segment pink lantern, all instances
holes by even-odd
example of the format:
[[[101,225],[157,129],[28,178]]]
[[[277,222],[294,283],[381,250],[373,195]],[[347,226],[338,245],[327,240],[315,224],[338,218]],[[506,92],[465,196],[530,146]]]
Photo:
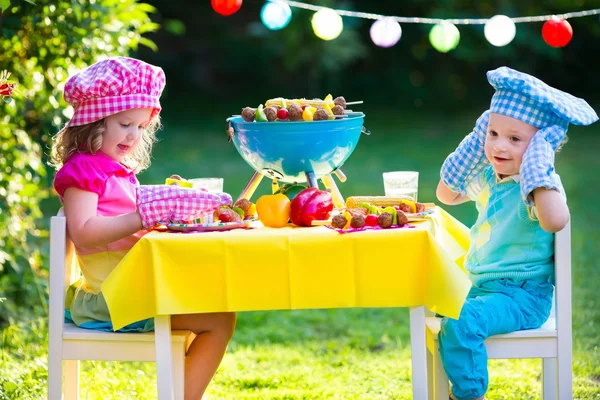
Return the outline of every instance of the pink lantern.
[[[400,24],[392,18],[387,17],[376,21],[372,24],[370,31],[370,35],[373,42],[378,46],[387,48],[395,45],[400,40],[402,32]]]

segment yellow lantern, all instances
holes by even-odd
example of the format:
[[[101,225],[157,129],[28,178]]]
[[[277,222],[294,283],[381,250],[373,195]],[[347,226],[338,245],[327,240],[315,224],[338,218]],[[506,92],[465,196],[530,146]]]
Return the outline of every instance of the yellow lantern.
[[[314,14],[311,21],[312,27],[316,36],[323,40],[333,40],[339,36],[343,29],[343,22],[341,17],[335,10],[328,8],[322,8]]]

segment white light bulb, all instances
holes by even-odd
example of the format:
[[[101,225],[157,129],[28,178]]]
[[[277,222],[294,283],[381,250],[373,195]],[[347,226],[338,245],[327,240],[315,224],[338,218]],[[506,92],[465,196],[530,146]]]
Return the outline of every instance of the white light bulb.
[[[332,9],[328,8],[322,8],[313,15],[311,22],[315,35],[324,40],[333,40],[339,36],[343,29],[343,22],[340,15]]]
[[[485,25],[484,30],[484,34],[486,38],[492,45],[500,47],[509,44],[514,39],[516,32],[516,28],[514,22],[509,17],[502,15],[496,15],[489,20]]]
[[[373,42],[378,46],[387,48],[395,45],[400,39],[402,34],[402,30],[400,24],[392,18],[382,18],[384,19],[377,20],[373,23],[370,29],[370,35]]]

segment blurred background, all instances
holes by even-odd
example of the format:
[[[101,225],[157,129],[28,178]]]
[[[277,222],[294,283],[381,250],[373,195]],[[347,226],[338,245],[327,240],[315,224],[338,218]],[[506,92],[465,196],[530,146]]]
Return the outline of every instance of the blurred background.
[[[265,0],[245,0],[237,11],[227,17],[216,12],[209,0],[158,0],[142,2],[131,0],[0,0],[0,71],[7,69],[16,85],[11,102],[0,102],[0,300],[0,398],[42,398],[45,393],[46,332],[48,257],[47,229],[50,216],[61,206],[51,186],[55,171],[46,164],[52,137],[68,119],[70,111],[62,97],[62,89],[69,76],[97,60],[114,55],[130,55],[164,68],[168,82],[161,100],[163,125],[150,168],[138,177],[143,184],[159,183],[174,172],[188,178],[223,177],[225,190],[237,197],[253,174],[252,168],[243,160],[225,134],[225,119],[247,106],[255,107],[271,98],[343,96],[349,101],[365,101],[352,109],[363,111],[370,136],[362,136],[355,151],[342,167],[349,180],[337,184],[343,195],[383,195],[383,171],[419,170],[419,200],[436,202],[435,191],[442,161],[471,130],[477,117],[488,108],[493,91],[486,78],[486,71],[505,65],[538,77],[550,85],[587,100],[596,110],[600,110],[600,87],[597,75],[600,22],[598,15],[569,19],[574,37],[564,48],[551,48],[541,36],[542,22],[518,23],[515,38],[505,47],[495,47],[485,38],[483,25],[458,25],[460,40],[455,48],[445,53],[435,49],[428,36],[433,25],[403,23],[400,42],[388,49],[376,46],[369,35],[373,20],[343,17],[343,32],[330,42],[317,38],[310,24],[314,11],[292,7],[292,19],[283,30],[269,30],[259,17]],[[407,310],[313,310],[309,311],[241,314],[234,340],[210,390],[214,398],[359,398],[410,398]],[[566,188],[573,221],[573,293],[576,398],[600,397],[600,354],[597,330],[600,319],[598,252],[600,209],[598,204],[600,124],[569,128],[570,141],[556,157],[556,166]],[[444,18],[487,18],[499,14],[515,17],[557,14],[599,8],[600,1],[554,0],[530,2],[478,1],[311,0],[314,5],[393,16]],[[98,373],[108,375],[107,383],[93,388],[87,398],[109,398],[117,389],[123,398],[153,398],[153,366],[116,366],[92,362],[84,369],[83,384],[97,379]],[[494,385],[490,398],[539,398],[539,364],[514,362],[492,362]],[[445,209],[469,227],[477,215],[472,203]],[[265,178],[253,199],[271,190]]]

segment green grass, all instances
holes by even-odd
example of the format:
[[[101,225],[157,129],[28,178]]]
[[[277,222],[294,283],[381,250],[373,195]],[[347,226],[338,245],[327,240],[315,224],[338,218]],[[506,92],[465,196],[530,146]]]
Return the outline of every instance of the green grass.
[[[212,399],[411,399],[408,315],[407,309],[340,309],[239,313],[236,332],[221,366],[207,392]],[[600,399],[600,352],[599,348],[600,304],[596,293],[600,280],[600,272],[597,268],[600,214],[596,193],[600,182],[600,161],[595,153],[600,146],[600,125],[586,128],[571,128],[571,141],[557,157],[557,167],[567,190],[573,221],[573,304],[575,399]],[[383,194],[381,172],[393,170],[418,170],[420,174],[420,200],[435,201],[434,192],[440,166],[446,154],[453,150],[462,136],[469,131],[477,115],[437,115],[410,113],[398,116],[394,110],[367,110],[366,126],[372,131],[372,136],[363,136],[358,147],[343,169],[349,181],[338,186],[345,196],[361,194]],[[225,177],[225,190],[237,196],[253,173],[226,139],[223,117],[232,113],[229,108],[215,106],[210,114],[200,112],[192,118],[172,112],[164,119],[165,127],[155,151],[152,168],[140,176],[141,183],[157,183],[173,172],[187,177],[220,176]],[[0,354],[0,399],[39,399],[45,397],[47,336],[45,321],[41,319],[19,321],[3,331]],[[151,363],[82,362],[82,399],[155,399],[155,366]],[[489,399],[539,399],[541,362],[537,360],[491,361]],[[447,210],[467,224],[472,224],[476,215],[473,205],[461,205]],[[256,195],[269,192],[269,185],[264,181]],[[188,104],[188,109],[207,110],[201,107]]]

